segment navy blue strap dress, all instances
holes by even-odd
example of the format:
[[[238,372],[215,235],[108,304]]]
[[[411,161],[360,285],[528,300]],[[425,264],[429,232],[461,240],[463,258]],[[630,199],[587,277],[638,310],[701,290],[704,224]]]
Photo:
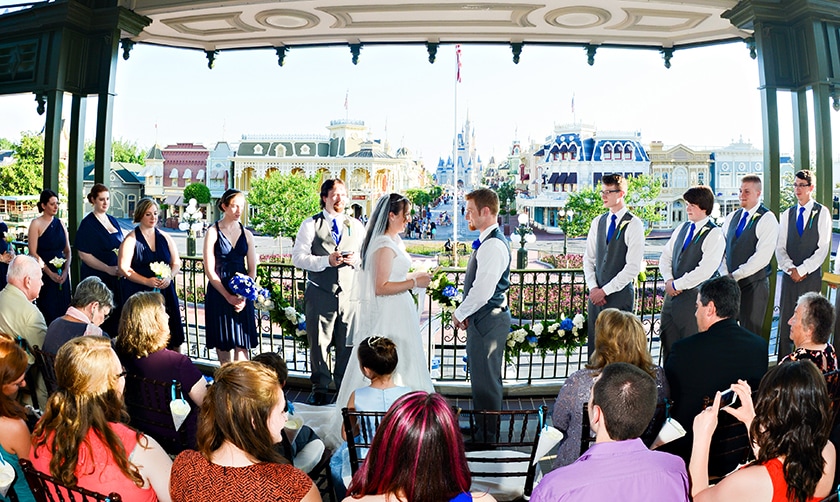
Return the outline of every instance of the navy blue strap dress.
[[[155,231],[155,252],[150,248],[138,225],[134,231],[136,240],[134,253],[131,263],[131,267],[134,272],[145,277],[155,277],[150,267],[151,263],[158,262],[170,263],[172,258],[167,241],[157,228]],[[173,277],[168,287],[160,290],[164,298],[165,308],[169,317],[170,339],[167,349],[178,349],[185,340],[179,301],[176,294],[175,283],[175,278]],[[122,297],[125,301],[136,292],[145,291],[153,291],[153,288],[125,279],[120,281],[122,288]]]
[[[206,345],[208,349],[229,350],[236,348],[244,348],[249,350],[257,345],[258,339],[257,335],[255,311],[253,301],[247,301],[244,309],[238,313],[214,287],[208,286],[205,301]],[[234,246],[220,230],[217,222],[215,226],[217,233],[217,240],[214,248],[215,270],[225,288],[232,294],[228,282],[238,272],[248,275],[245,261],[248,251],[248,244],[244,229],[240,223],[241,235]]]
[[[0,254],[3,254],[7,252],[11,246],[5,241],[5,237],[8,231],[6,223],[0,221]],[[8,268],[8,264],[0,262],[0,289],[4,288],[6,284],[6,279]]]
[[[64,315],[70,303],[72,287],[69,279],[60,285],[43,273],[43,285],[37,300],[37,306],[44,316],[47,326],[55,319]],[[65,258],[64,252],[67,241],[67,236],[63,226],[58,218],[53,217],[44,232],[37,239],[37,254],[41,259],[53,272],[57,273],[58,269],[48,262],[57,257]]]
[[[78,228],[75,238],[75,246],[77,251],[87,253],[108,266],[116,266],[118,259],[117,252],[124,238],[123,232],[115,218],[110,215],[106,215],[111,224],[118,230],[112,234],[105,228],[92,212],[83,218]],[[115,307],[111,311],[110,316],[101,326],[104,331],[111,336],[116,336],[122,306],[120,286],[118,277],[109,274],[95,269],[89,266],[82,261],[80,265],[80,280],[92,276],[99,277],[112,292],[114,296]]]

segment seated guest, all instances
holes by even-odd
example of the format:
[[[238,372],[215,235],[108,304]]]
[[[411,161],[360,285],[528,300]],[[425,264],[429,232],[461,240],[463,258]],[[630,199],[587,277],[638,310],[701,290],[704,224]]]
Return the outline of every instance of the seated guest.
[[[369,385],[355,390],[351,393],[346,408],[366,412],[386,412],[397,399],[411,391],[409,387],[396,385],[393,381],[393,374],[396,369],[399,360],[396,345],[389,338],[376,336],[365,338],[358,346],[357,353],[358,363],[365,378],[370,381]],[[345,441],[335,453],[330,462],[333,475],[337,498],[342,499],[345,493],[345,480],[352,477],[348,447]],[[341,431],[342,438],[350,442],[354,438],[347,438],[343,427]],[[368,427],[369,433],[374,434],[373,427]]]
[[[808,292],[799,297],[794,313],[788,322],[790,326],[790,337],[796,349],[781,360],[780,364],[787,362],[806,359],[813,361],[822,373],[828,373],[837,369],[837,357],[833,346],[828,342],[834,323],[835,314],[833,305],[823,296],[815,292]]]
[[[99,326],[109,317],[111,310],[114,306],[113,294],[103,282],[97,277],[93,276],[85,279],[78,284],[71,300],[70,305],[65,315],[54,320],[47,330],[42,350],[55,355],[61,346],[70,339],[86,335],[102,336],[103,332]]]
[[[450,502],[466,502],[470,501],[491,502],[495,500],[490,494],[469,493],[472,480],[464,450],[464,442],[455,416],[451,407],[440,394],[429,394],[423,391],[416,391],[402,396],[396,401],[382,420],[375,436],[369,453],[350,484],[345,502],[363,501],[368,502]]]
[[[688,480],[684,464],[680,458],[666,453],[648,450],[639,437],[645,431],[656,410],[656,384],[649,374],[636,366],[628,363],[613,363],[604,367],[593,387],[589,404],[589,419],[597,441],[573,464],[555,470],[546,475],[535,488],[531,500],[535,502],[550,502],[566,500],[595,501],[603,500],[642,501],[688,501]]]
[[[217,502],[242,501],[265,502],[271,501],[288,502],[320,502],[321,497],[307,474],[291,466],[272,446],[281,441],[283,428],[286,422],[285,399],[274,371],[262,364],[251,361],[238,361],[225,364],[215,372],[215,381],[201,407],[198,435],[198,451],[186,450],[177,456],[173,465],[170,491],[174,502],[212,501]]]
[[[290,442],[286,436],[283,442],[275,445],[276,449],[288,460],[305,472],[309,472],[320,459],[325,449],[324,444],[310,427],[302,424]],[[274,370],[278,377],[279,384],[284,388],[288,377],[288,368],[286,362],[280,354],[273,352],[265,352],[254,357],[253,361],[263,364]],[[294,415],[294,408],[290,403],[287,407],[289,415]]]
[[[18,463],[19,458],[28,459],[31,447],[30,432],[25,421],[26,417],[26,412],[23,406],[18,403],[16,399],[19,388],[27,385],[24,378],[27,367],[27,354],[13,342],[4,338],[0,338],[0,386],[2,390],[0,394],[0,430],[4,431],[0,437],[0,455],[6,463],[10,463],[14,468],[16,477],[12,488],[20,502],[34,502],[34,498]],[[7,501],[10,499],[0,496],[0,500]]]
[[[119,327],[119,335],[114,346],[128,374],[165,382],[178,381],[186,394],[184,397],[190,405],[192,410],[181,427],[185,427],[191,444],[195,444],[197,416],[197,410],[207,394],[207,383],[201,372],[187,356],[166,348],[169,341],[169,321],[162,294],[153,292],[139,292],[128,298],[123,307]],[[164,429],[157,428],[152,425],[146,425],[144,432],[153,436],[167,434]],[[146,417],[153,421],[155,417]]]
[[[171,460],[155,440],[126,426],[128,418],[123,409],[124,371],[107,337],[84,336],[70,340],[59,349],[56,359],[56,373],[59,390],[51,396],[33,433],[33,446],[29,456],[35,468],[56,478],[64,485],[83,488],[102,493],[118,492],[126,502],[169,501],[169,488]]]
[[[674,343],[664,368],[670,385],[673,403],[671,414],[687,431],[686,436],[665,445],[660,449],[679,455],[687,463],[689,459],[692,440],[691,424],[694,418],[704,407],[704,400],[713,398],[717,391],[727,389],[732,382],[742,379],[756,386],[768,368],[768,344],[764,339],[740,327],[736,320],[740,307],[740,288],[732,277],[724,276],[707,281],[700,286],[696,301],[696,318],[700,333]],[[710,474],[717,476],[725,475],[737,466],[740,459],[721,457],[720,462],[712,462]],[[721,428],[722,435],[733,428]]]
[[[694,442],[690,463],[692,494],[695,502],[718,500],[781,501],[811,502],[821,500],[831,493],[835,467],[835,447],[828,440],[832,422],[829,399],[823,376],[810,360],[787,363],[773,368],[762,378],[754,407],[749,384],[742,379],[731,386],[741,401],[741,407],[727,407],[722,410],[741,421],[748,428],[756,458],[755,462],[730,474],[714,486],[709,486],[707,470],[710,440],[718,422],[721,395],[717,392],[712,406],[699,413],[694,421]]]
[[[670,396],[669,386],[662,368],[654,365],[647,347],[646,336],[642,324],[634,314],[611,308],[602,310],[595,324],[595,352],[586,368],[575,372],[566,380],[557,397],[553,411],[552,420],[555,427],[564,433],[564,438],[558,449],[554,468],[567,465],[575,461],[580,454],[582,414],[583,405],[588,402],[594,381],[604,367],[611,363],[620,362],[630,363],[641,369],[656,379],[657,393],[657,403],[662,402]]]

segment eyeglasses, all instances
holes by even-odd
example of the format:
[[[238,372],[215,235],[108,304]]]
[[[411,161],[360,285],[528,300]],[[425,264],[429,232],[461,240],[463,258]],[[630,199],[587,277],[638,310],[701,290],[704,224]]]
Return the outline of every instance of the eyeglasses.
[[[615,190],[601,190],[600,193],[602,195],[607,195],[609,194],[621,192],[621,190],[617,189],[613,189]]]
[[[809,183],[794,183],[794,187],[797,188],[805,188],[811,186],[811,184]]]

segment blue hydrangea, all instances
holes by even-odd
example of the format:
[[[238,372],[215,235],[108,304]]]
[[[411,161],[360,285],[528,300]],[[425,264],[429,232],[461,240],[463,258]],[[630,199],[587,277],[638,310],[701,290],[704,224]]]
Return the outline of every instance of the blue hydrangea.
[[[560,329],[566,331],[572,330],[574,326],[573,321],[573,320],[569,318],[566,318],[561,321],[560,325]]]
[[[457,294],[457,289],[453,286],[451,285],[447,285],[442,291],[442,295],[448,298],[454,298]]]
[[[538,340],[538,338],[534,335],[529,335],[526,337],[526,341],[531,345],[534,346],[537,344]]]
[[[298,324],[297,329],[300,330],[305,331],[306,329],[306,322],[305,320]]]

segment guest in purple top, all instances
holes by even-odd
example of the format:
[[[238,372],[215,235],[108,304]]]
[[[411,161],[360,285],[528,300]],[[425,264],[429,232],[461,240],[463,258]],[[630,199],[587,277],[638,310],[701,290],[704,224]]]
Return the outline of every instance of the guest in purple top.
[[[124,305],[119,327],[119,335],[116,341],[116,351],[127,372],[130,374],[166,382],[175,381],[179,382],[186,393],[185,398],[190,405],[191,411],[183,426],[187,428],[187,435],[194,446],[196,430],[197,409],[202,403],[207,392],[207,384],[202,374],[189,358],[166,348],[169,338],[168,318],[164,306],[164,299],[160,293],[150,292],[138,292],[129,298]],[[146,426],[143,432],[157,438],[162,435],[169,436],[165,429],[155,430],[155,426]],[[144,417],[156,421],[158,417]],[[136,419],[138,411],[134,411],[133,415]]]
[[[546,475],[533,491],[531,501],[539,502],[620,500],[624,502],[645,501],[688,501],[688,478],[684,463],[680,458],[666,453],[647,450],[639,437],[645,430],[654,414],[656,406],[656,383],[650,375],[632,364],[614,363],[606,366],[594,386],[589,404],[591,426],[596,435],[596,442],[573,464],[557,469]]]

